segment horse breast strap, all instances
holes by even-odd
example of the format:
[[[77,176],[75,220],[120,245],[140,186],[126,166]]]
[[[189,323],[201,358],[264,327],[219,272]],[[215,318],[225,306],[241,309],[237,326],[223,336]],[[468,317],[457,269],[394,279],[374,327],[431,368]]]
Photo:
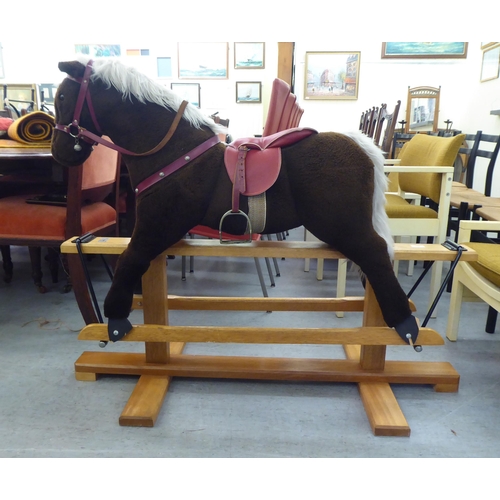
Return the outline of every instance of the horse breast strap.
[[[293,128],[263,137],[254,137],[239,139],[227,146],[224,157],[226,169],[233,184],[233,193],[232,212],[239,212],[239,195],[254,196],[261,194],[270,188],[278,178],[281,166],[281,148],[294,144],[318,132],[311,128]]]

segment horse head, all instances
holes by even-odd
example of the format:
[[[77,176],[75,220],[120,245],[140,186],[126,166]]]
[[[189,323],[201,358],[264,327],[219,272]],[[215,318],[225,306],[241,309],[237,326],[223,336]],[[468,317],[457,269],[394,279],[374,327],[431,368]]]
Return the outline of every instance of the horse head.
[[[65,166],[76,166],[84,162],[91,154],[95,141],[85,136],[93,136],[100,137],[102,132],[96,121],[90,98],[90,82],[91,64],[86,66],[77,60],[69,62],[60,62],[58,66],[60,70],[68,75],[59,86],[54,100],[56,120],[56,126],[52,141],[52,153],[55,160]],[[83,134],[84,130],[88,134]]]

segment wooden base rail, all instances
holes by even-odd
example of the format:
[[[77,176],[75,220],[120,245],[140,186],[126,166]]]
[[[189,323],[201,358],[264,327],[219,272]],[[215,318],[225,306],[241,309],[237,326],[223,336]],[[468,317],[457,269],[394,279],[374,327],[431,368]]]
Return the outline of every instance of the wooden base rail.
[[[410,436],[410,428],[390,387],[392,383],[430,385],[438,392],[458,392],[459,375],[449,362],[386,361],[387,345],[410,349],[399,337],[396,332],[385,325],[371,286],[367,283],[364,297],[350,297],[339,299],[287,298],[182,297],[168,295],[166,255],[256,257],[319,258],[339,259],[344,256],[322,243],[314,242],[264,241],[225,246],[214,240],[183,240],[155,259],[143,279],[143,296],[134,296],[134,308],[143,310],[144,324],[135,326],[122,342],[145,342],[145,353],[130,353],[99,351],[85,351],[74,364],[77,380],[94,381],[102,374],[137,375],[139,379],[119,419],[120,425],[152,427],[156,422],[173,376],[204,378],[234,378],[254,380],[279,380],[357,383],[372,430],[375,435]],[[362,325],[358,328],[288,328],[168,326],[168,309],[186,310],[309,311],[363,311]],[[337,344],[343,346],[346,359],[270,358],[262,357],[182,355],[186,342],[196,342],[280,344]],[[457,253],[438,245],[395,244],[396,260],[453,261]],[[98,238],[82,246],[83,252],[91,254],[120,254],[130,241],[126,238]],[[79,340],[98,341],[107,340],[107,326],[102,324],[88,324],[79,334]],[[431,328],[422,328],[417,342],[422,346],[444,345],[444,339]],[[75,245],[69,240],[60,247],[64,253],[76,254]],[[465,260],[476,260],[478,255],[470,249],[461,256]],[[424,357],[425,351],[414,356]],[[107,349],[113,349],[110,342]]]

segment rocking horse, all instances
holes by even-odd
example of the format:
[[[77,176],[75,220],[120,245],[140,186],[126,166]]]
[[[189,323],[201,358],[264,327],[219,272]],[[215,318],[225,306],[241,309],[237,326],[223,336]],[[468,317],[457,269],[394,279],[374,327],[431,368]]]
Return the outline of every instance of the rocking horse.
[[[391,265],[392,243],[384,207],[386,180],[383,170],[384,157],[372,142],[359,134],[321,133],[306,128],[294,129],[262,138],[240,139],[227,146],[219,141],[217,134],[221,131],[215,123],[169,90],[116,60],[81,60],[59,63],[59,69],[68,75],[60,85],[55,98],[56,124],[52,145],[53,156],[60,164],[70,167],[80,164],[90,155],[94,146],[114,148],[122,154],[137,195],[136,223],[129,245],[118,261],[112,284],[104,303],[104,313],[108,320],[109,340],[118,341],[133,328],[128,319],[132,304],[134,288],[153,260],[166,249],[180,240],[197,224],[222,229],[228,233],[240,235],[252,230],[261,233],[279,233],[302,225],[322,241],[335,248],[358,265],[371,284],[387,325],[394,328],[406,343],[416,343],[419,329],[410,309],[408,299],[398,282]],[[264,197],[266,209],[257,229],[252,221],[252,206],[257,195]],[[110,137],[113,143],[102,139],[103,135]]]

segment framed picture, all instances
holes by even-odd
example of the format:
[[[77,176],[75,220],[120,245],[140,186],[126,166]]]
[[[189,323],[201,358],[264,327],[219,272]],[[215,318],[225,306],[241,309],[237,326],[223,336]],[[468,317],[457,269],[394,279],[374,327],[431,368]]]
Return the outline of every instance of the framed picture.
[[[265,68],[265,42],[234,42],[234,69],[261,69]]]
[[[92,57],[106,57],[121,56],[121,49],[120,45],[106,44],[76,44],[75,47],[75,51],[78,55],[79,53],[89,55]]]
[[[314,99],[322,100],[329,99],[357,99],[358,95],[360,60],[360,52],[306,52],[305,73],[304,98],[309,100]]]
[[[200,83],[171,83],[171,89],[183,99],[187,101],[199,109],[201,105],[200,98]]]
[[[487,49],[483,51],[482,61],[481,76],[480,81],[483,82],[495,79],[499,77],[500,57],[500,45],[498,45]]]
[[[9,100],[11,108],[13,112],[13,117],[16,118],[21,117],[23,109],[31,111],[38,109],[38,93],[36,84],[12,84],[4,84],[6,88],[2,90],[6,93],[5,97]],[[6,105],[5,104],[1,107],[4,109]]]
[[[159,78],[171,78],[172,76],[172,61],[171,57],[157,57],[157,74]]]
[[[210,42],[206,43],[198,42],[178,42],[178,75],[179,79],[228,79],[228,42]]]
[[[382,58],[466,58],[468,42],[382,42]]]
[[[262,103],[261,86],[262,88],[261,82],[236,82],[236,103]]]
[[[0,78],[5,78],[4,68],[3,64],[2,47],[1,42],[0,45]]]

